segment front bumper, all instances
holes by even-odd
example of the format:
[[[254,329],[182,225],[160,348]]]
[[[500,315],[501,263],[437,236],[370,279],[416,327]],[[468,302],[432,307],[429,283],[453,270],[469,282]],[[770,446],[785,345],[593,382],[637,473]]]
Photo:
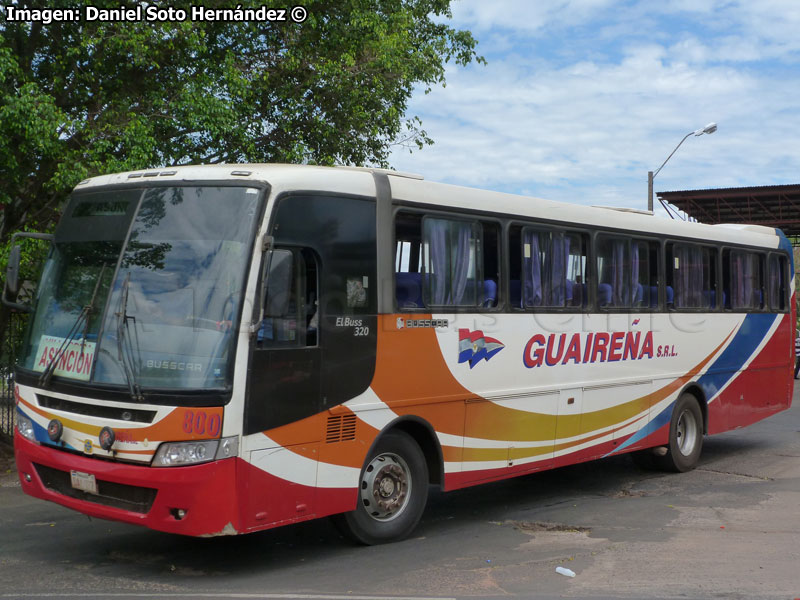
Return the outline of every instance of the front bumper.
[[[236,489],[237,457],[193,466],[159,468],[121,463],[86,457],[37,444],[28,440],[15,431],[14,443],[17,466],[23,490],[29,495],[54,502],[93,517],[135,524],[166,532],[195,536],[206,536],[234,534],[240,531]],[[98,495],[71,488],[70,471],[93,474],[97,482]]]

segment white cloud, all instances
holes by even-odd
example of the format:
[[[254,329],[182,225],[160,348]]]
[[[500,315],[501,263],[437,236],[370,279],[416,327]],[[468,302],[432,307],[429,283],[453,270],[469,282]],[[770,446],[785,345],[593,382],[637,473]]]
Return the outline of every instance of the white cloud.
[[[656,179],[656,190],[665,190],[797,182],[800,121],[797,73],[786,67],[798,59],[792,48],[797,36],[772,32],[766,25],[770,18],[800,19],[800,2],[763,2],[767,15],[750,21],[756,11],[748,3],[713,1],[634,3],[605,0],[563,1],[555,2],[461,2],[454,5],[454,26],[473,29],[490,64],[448,69],[448,86],[413,99],[410,113],[419,115],[436,145],[410,154],[397,152],[392,165],[401,170],[420,172],[430,179],[591,204],[601,203],[645,207],[647,170],[655,170],[685,134],[714,120],[720,124],[717,134],[688,139]],[[647,36],[636,20],[650,28],[656,19],[661,25],[657,35]]]
[[[610,9],[616,4],[618,0],[548,0],[544,1],[516,0],[496,0],[489,2],[474,0],[464,0],[453,3],[453,14],[455,20],[471,30],[480,32],[496,28],[507,29],[530,34],[545,28],[557,28],[575,26],[593,21],[596,15],[602,11]]]

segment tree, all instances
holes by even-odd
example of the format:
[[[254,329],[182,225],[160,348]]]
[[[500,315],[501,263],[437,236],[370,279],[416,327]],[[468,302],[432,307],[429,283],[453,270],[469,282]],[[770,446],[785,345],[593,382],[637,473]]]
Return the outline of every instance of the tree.
[[[451,0],[304,0],[307,17],[302,23],[280,22],[193,20],[189,2],[172,2],[169,6],[187,11],[187,19],[175,22],[87,20],[45,23],[8,21],[8,5],[0,26],[0,205],[0,247],[6,246],[10,234],[34,220],[43,231],[51,228],[61,204],[77,181],[102,173],[175,164],[229,162],[277,162],[387,166],[391,145],[400,142],[419,147],[431,143],[418,118],[405,116],[412,92],[445,83],[445,66],[450,60],[461,66],[484,60],[475,53],[476,42],[470,33],[447,26]],[[25,8],[70,9],[78,6],[73,0],[33,0]],[[212,0],[200,4],[209,9],[258,7],[263,4]],[[135,5],[111,1],[91,3],[111,9]],[[156,1],[138,6],[143,13],[146,7],[167,7]],[[290,3],[273,2],[270,7],[291,9]],[[84,5],[80,17],[89,16]]]

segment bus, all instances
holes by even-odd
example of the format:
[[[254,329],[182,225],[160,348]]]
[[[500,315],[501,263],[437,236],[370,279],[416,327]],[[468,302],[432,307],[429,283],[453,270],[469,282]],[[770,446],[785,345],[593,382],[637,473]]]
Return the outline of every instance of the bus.
[[[431,484],[446,491],[629,452],[639,463],[682,473],[697,465],[704,436],[742,427],[789,408],[792,398],[795,320],[794,270],[791,245],[779,230],[753,225],[711,225],[662,219],[640,211],[581,206],[425,181],[419,176],[369,168],[247,164],[170,167],[94,177],[75,186],[54,233],[39,284],[26,303],[18,295],[18,250],[11,257],[3,301],[31,314],[15,378],[16,417],[15,452],[23,491],[89,515],[192,536],[238,535],[330,515],[351,538],[368,545],[408,537],[422,516]]]

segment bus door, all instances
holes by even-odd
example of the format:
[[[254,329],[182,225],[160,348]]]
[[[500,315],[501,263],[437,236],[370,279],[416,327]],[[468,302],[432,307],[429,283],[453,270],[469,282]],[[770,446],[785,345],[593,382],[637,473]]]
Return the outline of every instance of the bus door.
[[[258,526],[277,521],[307,517],[314,513],[319,460],[331,462],[342,453],[341,444],[357,444],[355,436],[332,441],[325,436],[330,418],[326,411],[362,394],[370,385],[375,367],[377,332],[377,249],[374,199],[298,194],[277,199],[270,232],[274,241],[264,297],[264,317],[252,345],[244,419],[244,435],[254,435],[250,444],[252,466],[246,522],[259,514]],[[261,494],[257,491],[260,484],[274,491]],[[280,478],[281,491],[275,491],[275,476]]]
[[[267,292],[265,300],[264,315],[256,334],[255,347],[251,360],[250,383],[252,392],[265,400],[259,403],[258,410],[248,411],[247,430],[251,431],[263,431],[307,417],[321,410],[321,350],[318,343],[317,284],[318,261],[311,249],[295,247],[277,247],[272,252]]]

